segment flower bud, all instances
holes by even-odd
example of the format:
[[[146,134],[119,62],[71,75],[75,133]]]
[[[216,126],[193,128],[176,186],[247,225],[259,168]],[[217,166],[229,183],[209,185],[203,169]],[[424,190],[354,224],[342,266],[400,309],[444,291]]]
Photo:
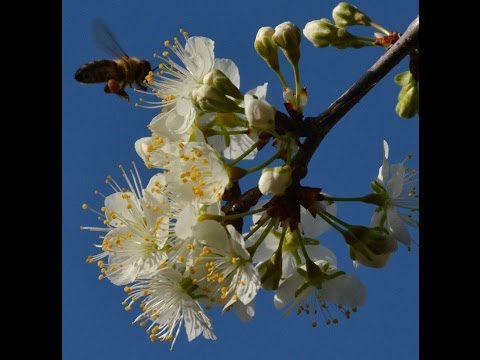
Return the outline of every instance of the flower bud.
[[[268,65],[268,66],[278,73],[280,69],[278,57],[278,45],[274,42],[273,37],[275,30],[270,27],[263,27],[258,30],[255,40],[254,45],[257,52],[264,60]]]
[[[300,58],[300,52],[301,32],[299,28],[291,22],[288,21],[283,23],[276,26],[275,31],[273,35],[273,40],[282,50],[284,54],[292,65],[297,65]]]
[[[418,113],[419,105],[419,91],[418,82],[415,81],[410,71],[406,71],[397,75],[394,80],[398,85],[402,86],[398,96],[398,102],[395,109],[396,113],[401,117],[406,118],[411,118]]]
[[[204,84],[198,88],[192,91],[192,97],[195,104],[198,108],[204,111],[209,112],[214,112],[225,113],[234,112],[239,110],[238,105],[231,99],[227,97],[219,90],[213,86]]]
[[[352,34],[348,32],[345,28],[337,26],[328,19],[324,18],[319,20],[315,20],[308,22],[303,30],[304,35],[315,47],[320,48],[326,47],[330,45],[341,49],[350,47],[355,48],[359,48],[368,45],[366,42],[359,40]]]
[[[266,261],[259,264],[257,268],[260,278],[262,288],[266,290],[275,290],[278,288],[279,282],[282,276],[282,256],[281,252],[277,252],[279,253],[274,253],[270,259]]]
[[[243,99],[243,95],[240,91],[223,72],[217,69],[214,69],[204,76],[203,80],[203,84],[209,85],[217,89],[222,93],[226,95],[230,96],[236,99]]]
[[[350,257],[355,261],[366,266],[376,268],[380,268],[385,266],[390,256],[397,248],[397,242],[392,237],[388,236],[388,232],[383,228],[380,227],[370,228],[362,226],[348,226],[348,233],[343,234],[347,243],[350,247]]]
[[[332,11],[332,16],[337,26],[341,26],[362,25],[369,26],[371,22],[370,18],[356,7],[348,3],[344,2],[340,2]]]
[[[249,126],[253,129],[261,131],[268,131],[274,127],[274,120],[276,112],[275,108],[269,104],[266,100],[262,99],[257,99],[253,96],[249,94],[245,94],[244,100],[245,112]]]
[[[282,166],[271,168],[266,168],[262,170],[262,174],[259,180],[258,186],[261,193],[265,195],[267,194],[271,194],[275,196],[279,196],[283,195],[291,180],[291,175],[292,171],[289,165]]]

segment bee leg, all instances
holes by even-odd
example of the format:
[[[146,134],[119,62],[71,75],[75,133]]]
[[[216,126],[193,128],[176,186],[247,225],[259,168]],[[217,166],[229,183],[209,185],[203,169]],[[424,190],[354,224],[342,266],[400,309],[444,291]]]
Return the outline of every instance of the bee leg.
[[[111,79],[109,79],[107,83],[107,85],[104,90],[109,93],[111,92],[116,93],[117,93],[122,89],[120,85],[117,80]],[[109,91],[106,91],[106,89],[108,86]]]
[[[135,82],[137,86],[136,88],[143,91],[147,91],[147,87],[141,83],[137,81],[135,81]]]
[[[117,95],[121,97],[128,102],[130,101],[129,96],[125,91],[125,90],[122,89],[114,93]]]

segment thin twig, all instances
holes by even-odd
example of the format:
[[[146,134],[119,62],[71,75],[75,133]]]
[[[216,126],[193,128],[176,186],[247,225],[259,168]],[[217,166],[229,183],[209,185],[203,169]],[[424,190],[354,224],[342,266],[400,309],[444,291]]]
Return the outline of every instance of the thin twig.
[[[310,126],[309,136],[305,140],[302,147],[293,160],[294,168],[293,178],[299,180],[305,177],[308,171],[308,163],[316,150],[324,138],[337,122],[356,104],[387,74],[404,58],[414,50],[418,48],[419,38],[419,18],[417,17],[409,26],[406,31],[396,43],[356,82],[342,95],[334,102],[322,113],[318,116],[313,118],[306,118],[305,120]]]
[[[293,159],[291,165],[293,169],[292,179],[297,183],[307,175],[308,169],[308,163],[318,147],[328,133],[339,120],[355,105],[387,74],[404,58],[419,47],[419,18],[417,16],[397,42],[356,82],[342,95],[334,102],[322,113],[316,117],[305,118],[304,122],[308,131],[302,126],[300,133],[306,133],[307,135],[303,144]],[[223,210],[227,213],[234,213],[239,210],[246,211],[257,202],[261,195],[260,191],[255,187],[245,192],[237,198],[224,205]],[[285,122],[285,115],[277,111],[277,122]]]

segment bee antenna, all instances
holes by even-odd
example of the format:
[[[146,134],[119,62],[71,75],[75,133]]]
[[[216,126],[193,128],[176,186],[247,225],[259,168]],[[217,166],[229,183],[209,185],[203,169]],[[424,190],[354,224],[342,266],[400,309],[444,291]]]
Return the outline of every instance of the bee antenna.
[[[154,72],[159,69],[159,66],[157,66],[151,70],[153,71],[151,72]]]

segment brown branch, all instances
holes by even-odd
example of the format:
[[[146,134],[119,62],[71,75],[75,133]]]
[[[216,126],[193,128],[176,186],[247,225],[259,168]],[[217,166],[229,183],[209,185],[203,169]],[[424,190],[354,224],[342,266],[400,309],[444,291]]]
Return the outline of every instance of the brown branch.
[[[307,175],[308,169],[308,163],[318,147],[328,133],[339,120],[355,105],[389,72],[404,58],[418,48],[419,36],[419,18],[417,17],[409,26],[405,32],[396,43],[356,82],[341,96],[334,102],[322,113],[316,117],[311,117],[304,120],[305,127],[296,125],[296,129],[289,129],[301,134],[308,134],[303,144],[292,161],[293,175],[292,175],[294,182],[298,183]],[[228,214],[239,212],[238,210],[246,211],[257,202],[261,195],[260,191],[256,187],[247,191],[243,194],[224,205],[223,210]],[[277,111],[276,122],[278,124],[285,123],[286,115]]]
[[[293,178],[297,181],[304,178],[308,171],[308,163],[316,150],[327,134],[340,119],[355,105],[388,73],[404,58],[413,51],[418,48],[419,36],[419,18],[417,17],[409,26],[406,31],[401,37],[367,72],[321,114],[314,118],[306,118],[305,120],[310,126],[310,134],[305,140],[302,147],[295,157],[292,162],[294,167]]]

